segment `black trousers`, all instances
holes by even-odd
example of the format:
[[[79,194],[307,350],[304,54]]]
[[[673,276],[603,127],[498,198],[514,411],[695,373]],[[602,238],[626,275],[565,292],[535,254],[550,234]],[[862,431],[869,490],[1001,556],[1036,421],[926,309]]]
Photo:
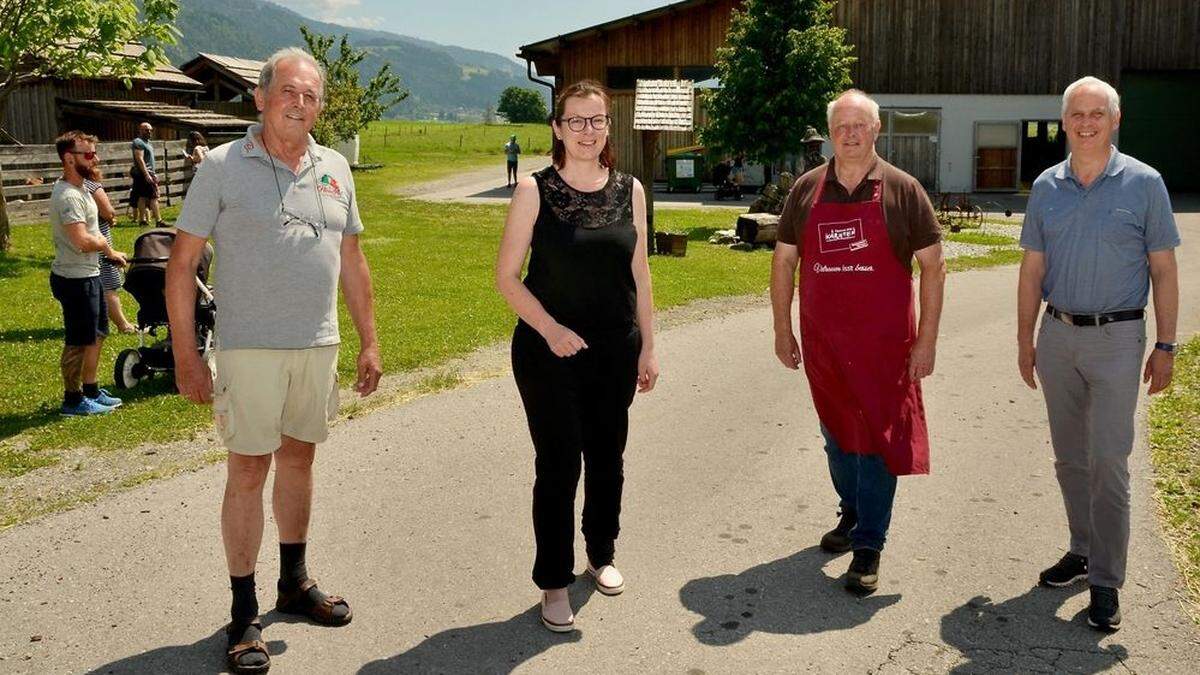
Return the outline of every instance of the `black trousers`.
[[[512,341],[512,368],[523,403],[536,455],[533,512],[536,554],[532,577],[539,589],[564,588],[574,581],[574,501],[581,469],[584,474],[584,505],[581,525],[589,560],[596,567],[612,563],[618,533],[623,483],[623,456],[628,430],[628,409],[635,394],[641,337],[636,327],[583,336],[589,347],[570,358],[555,357],[542,337],[524,323],[519,323]]]

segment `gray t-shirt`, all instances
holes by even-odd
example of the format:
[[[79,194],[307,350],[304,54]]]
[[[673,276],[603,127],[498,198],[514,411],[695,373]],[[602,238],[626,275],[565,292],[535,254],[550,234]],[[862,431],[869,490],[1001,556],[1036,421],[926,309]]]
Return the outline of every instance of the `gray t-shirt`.
[[[142,153],[143,159],[147,169],[151,172],[155,172],[155,155],[153,145],[148,141],[139,137],[134,139],[131,144],[131,149]]]
[[[312,141],[297,173],[267,154],[260,141],[261,125],[253,125],[243,139],[214,148],[197,169],[176,224],[178,230],[206,238],[211,236],[215,244],[216,341],[221,349],[295,349],[338,344],[339,338],[336,295],[341,262],[340,249],[343,234],[359,234],[362,230],[350,167],[341,155]],[[281,211],[280,191],[284,197]]]
[[[1157,170],[1113,148],[1106,169],[1085,189],[1070,168],[1070,158],[1040,174],[1032,187],[1020,241],[1022,248],[1045,253],[1043,298],[1058,309],[1070,313],[1101,313],[1146,307],[1150,287],[1148,253],[1176,248],[1181,242],[1165,184]]]
[[[51,195],[49,215],[55,249],[55,258],[51,265],[51,271],[60,277],[73,278],[87,278],[99,275],[99,252],[80,252],[71,242],[66,233],[65,226],[74,223],[82,222],[86,224],[87,233],[94,236],[100,236],[97,205],[89,192],[60,178],[55,184]]]

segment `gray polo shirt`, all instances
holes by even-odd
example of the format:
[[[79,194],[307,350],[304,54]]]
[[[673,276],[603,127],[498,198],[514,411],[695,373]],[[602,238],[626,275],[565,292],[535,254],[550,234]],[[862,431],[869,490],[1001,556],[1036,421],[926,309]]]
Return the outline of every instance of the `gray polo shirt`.
[[[82,252],[77,249],[66,234],[65,225],[82,222],[88,234],[99,237],[98,208],[91,194],[86,190],[60,178],[55,184],[51,193],[49,216],[56,256],[51,264],[52,274],[67,278],[85,278],[99,276],[99,252]]]
[[[221,349],[267,348],[292,350],[339,343],[336,294],[340,269],[340,247],[343,234],[359,234],[362,230],[349,164],[340,154],[309,139],[309,149],[297,173],[267,154],[260,141],[261,125],[255,124],[243,139],[214,148],[197,168],[176,225],[179,230],[201,237],[212,237],[215,247],[216,340]]]
[[[1020,240],[1022,248],[1045,254],[1044,299],[1060,310],[1071,313],[1101,313],[1146,307],[1150,287],[1148,253],[1176,248],[1181,242],[1172,211],[1169,196],[1160,174],[1151,167],[1113,148],[1106,169],[1085,189],[1071,171],[1070,158],[1042,173],[1033,184]]]

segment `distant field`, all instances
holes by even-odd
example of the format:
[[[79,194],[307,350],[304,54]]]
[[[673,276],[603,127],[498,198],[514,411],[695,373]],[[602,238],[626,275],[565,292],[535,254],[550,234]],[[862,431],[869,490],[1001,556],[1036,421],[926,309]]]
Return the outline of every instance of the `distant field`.
[[[393,187],[439,179],[465,169],[477,169],[494,163],[499,175],[503,175],[504,161],[503,147],[511,134],[516,134],[524,156],[545,155],[550,152],[551,132],[546,124],[497,125],[400,121],[390,120],[373,123],[360,137],[360,163],[384,163],[388,184]]]
[[[506,337],[515,319],[493,288],[492,269],[506,210],[504,206],[440,204],[403,199],[394,195],[393,187],[503,162],[502,144],[515,132],[527,154],[548,151],[549,132],[541,125],[495,126],[402,122],[375,124],[362,139],[363,161],[383,162],[383,169],[355,173],[361,212],[367,228],[361,240],[372,269],[377,294],[376,309],[386,372],[393,373],[437,364]],[[57,367],[62,334],[59,308],[50,296],[46,277],[53,254],[46,224],[15,227],[13,252],[0,256],[0,281],[6,309],[0,317],[0,447],[0,479],[58,461],[57,449],[91,445],[97,453],[150,441],[162,442],[184,438],[209,425],[209,409],[191,405],[174,395],[170,379],[160,377],[121,395],[128,401],[118,414],[99,419],[62,419],[56,414],[62,391]],[[714,229],[732,227],[732,212],[673,210],[659,213],[659,228],[693,233],[687,257],[652,259],[657,306],[664,308],[700,298],[762,292],[767,283],[770,251],[736,252],[702,242]],[[357,341],[352,322],[341,307],[341,328],[345,345],[339,366],[345,382],[352,371]],[[118,350],[137,344],[134,337],[115,335],[106,343],[100,374],[101,386],[112,386],[111,368]],[[127,251],[139,229],[124,221],[114,232],[117,247]],[[126,314],[134,314],[137,304],[125,294]]]

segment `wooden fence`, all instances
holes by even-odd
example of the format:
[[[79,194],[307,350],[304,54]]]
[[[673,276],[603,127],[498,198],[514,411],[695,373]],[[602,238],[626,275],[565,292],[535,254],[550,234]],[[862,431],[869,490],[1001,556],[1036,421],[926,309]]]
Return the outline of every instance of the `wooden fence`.
[[[55,182],[63,170],[54,145],[27,145],[23,146],[0,146],[0,193],[3,197],[3,206],[11,223],[24,223],[47,220],[50,196]],[[184,158],[185,140],[151,141],[155,151],[161,205],[169,205],[183,199],[194,172]],[[104,176],[103,185],[119,214],[129,207],[128,200],[131,184],[130,169],[133,163],[130,141],[98,144],[97,151],[101,160],[100,168]]]

